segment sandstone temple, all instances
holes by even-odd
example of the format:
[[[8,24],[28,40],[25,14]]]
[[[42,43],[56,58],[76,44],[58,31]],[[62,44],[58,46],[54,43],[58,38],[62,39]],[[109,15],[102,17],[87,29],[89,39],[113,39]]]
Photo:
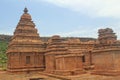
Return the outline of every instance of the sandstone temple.
[[[26,9],[25,7],[24,12],[19,21],[9,44],[7,51],[8,62],[7,67],[9,72],[26,72],[39,71],[53,74],[64,75],[73,75],[86,73],[88,71],[95,74],[120,74],[120,41],[116,39],[118,38],[114,32],[111,28],[101,29],[98,30],[98,39],[90,40],[85,41],[78,38],[64,38],[57,35],[55,35],[51,37],[47,40],[46,41],[42,40],[38,33],[34,23],[32,20],[31,16],[28,12],[27,7]]]

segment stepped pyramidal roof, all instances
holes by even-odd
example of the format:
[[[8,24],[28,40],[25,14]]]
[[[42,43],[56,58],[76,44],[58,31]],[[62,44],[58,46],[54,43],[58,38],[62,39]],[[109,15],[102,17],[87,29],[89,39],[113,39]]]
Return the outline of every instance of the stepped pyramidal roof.
[[[25,8],[24,11],[23,15],[22,15],[16,28],[13,36],[9,44],[8,48],[7,53],[14,52],[41,52],[42,48],[41,50],[40,48],[42,44],[42,40],[41,42],[38,32],[37,34],[37,28],[36,30],[35,25],[33,21],[32,20],[31,16],[28,12],[27,8]]]

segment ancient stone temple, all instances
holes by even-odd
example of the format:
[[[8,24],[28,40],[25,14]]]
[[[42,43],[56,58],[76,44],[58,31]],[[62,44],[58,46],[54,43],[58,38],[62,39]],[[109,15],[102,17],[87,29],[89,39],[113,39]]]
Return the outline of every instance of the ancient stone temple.
[[[22,15],[18,24],[16,28],[13,36],[9,44],[7,52],[8,60],[8,71],[31,71],[44,70],[45,66],[44,63],[45,65],[44,56],[44,47],[42,45],[42,40],[41,42],[38,32],[37,34],[37,29],[35,28],[35,24],[33,22],[29,13],[28,12],[27,8],[25,8],[24,11],[23,15]]]
[[[70,39],[61,38],[61,37],[56,35],[56,36],[51,37],[48,41],[48,42],[45,55],[45,61],[46,67],[45,71],[49,73],[52,73],[62,75],[74,75],[78,74],[85,73],[84,69],[90,67],[91,65],[91,50],[93,50],[95,42],[93,41],[83,42],[76,38]]]
[[[120,60],[120,43],[118,40],[117,42],[116,36],[112,29],[108,28],[104,29],[101,29],[97,32],[99,33],[99,37],[98,39],[99,43],[95,45],[95,47],[93,51],[92,52],[92,61],[94,65],[94,71],[96,71],[96,74],[109,74],[113,73],[111,74],[115,73],[113,74],[118,73],[120,73],[120,62],[119,64]]]
[[[28,12],[27,8],[25,8],[24,11],[23,15],[22,15],[18,24],[16,28],[13,36],[9,44],[7,51],[8,62],[7,67],[8,67],[8,71],[14,71],[12,72],[19,71],[29,72],[32,71],[43,71],[43,72],[55,74],[60,75],[73,75],[82,74],[87,72],[91,72],[97,74],[120,74],[120,42],[112,29],[108,28],[104,29],[99,29],[98,32],[98,39],[92,39],[76,38],[72,38],[60,37],[59,35],[55,35],[46,39],[41,38],[37,32],[37,29],[35,28],[35,24],[34,24],[30,15]]]

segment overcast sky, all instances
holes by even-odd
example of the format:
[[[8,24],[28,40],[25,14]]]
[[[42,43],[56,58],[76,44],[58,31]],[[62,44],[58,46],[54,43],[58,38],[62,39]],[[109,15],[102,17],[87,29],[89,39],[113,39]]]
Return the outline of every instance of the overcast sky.
[[[36,25],[36,27],[40,36],[48,36],[57,35],[69,37],[90,37],[97,38],[98,34],[97,33],[98,29],[103,28],[112,28],[118,37],[119,40],[120,38],[120,0],[0,0],[0,34],[13,34],[13,33],[20,18],[20,17],[23,13],[23,9],[26,7],[27,7],[32,17],[32,19]]]

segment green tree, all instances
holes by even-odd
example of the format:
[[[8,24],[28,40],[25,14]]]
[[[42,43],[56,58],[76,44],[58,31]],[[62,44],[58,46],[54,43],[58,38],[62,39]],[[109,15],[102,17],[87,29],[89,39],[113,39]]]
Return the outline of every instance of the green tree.
[[[7,45],[8,45],[7,42],[4,41],[0,41],[0,65],[3,69],[4,68],[6,67],[7,59],[6,53]]]
[[[2,68],[4,68],[6,66],[7,60],[6,54],[1,54],[0,57],[0,63]]]

